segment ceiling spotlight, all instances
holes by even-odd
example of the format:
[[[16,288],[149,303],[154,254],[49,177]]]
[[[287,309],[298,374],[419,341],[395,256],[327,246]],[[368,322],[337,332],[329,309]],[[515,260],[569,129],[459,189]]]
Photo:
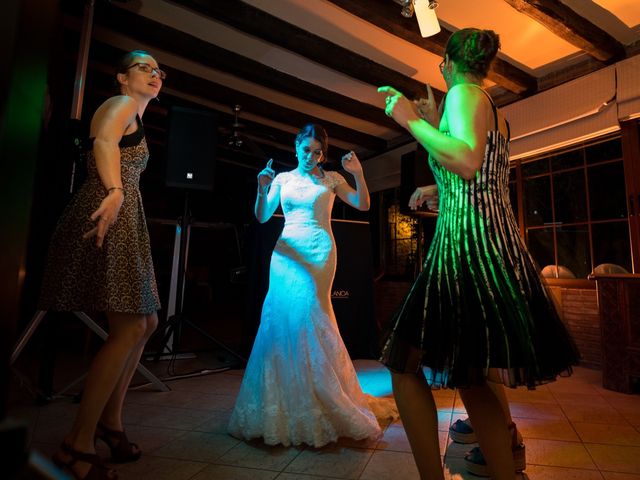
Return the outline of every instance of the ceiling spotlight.
[[[414,11],[414,7],[413,0],[401,0],[401,2],[402,8],[401,13],[404,17],[409,18],[413,16]]]
[[[435,11],[438,4],[435,0],[414,0],[414,10],[419,26],[420,32],[422,37],[428,37],[437,34],[441,30]]]
[[[438,0],[393,0],[402,6],[401,14],[407,18],[413,17],[414,11],[419,25],[421,36],[426,37],[434,35],[440,31],[440,26],[434,10],[439,6]]]

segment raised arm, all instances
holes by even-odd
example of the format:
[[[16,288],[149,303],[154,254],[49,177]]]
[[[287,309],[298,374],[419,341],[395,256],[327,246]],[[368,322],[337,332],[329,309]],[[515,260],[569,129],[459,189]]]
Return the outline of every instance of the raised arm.
[[[342,166],[348,172],[353,175],[356,185],[356,189],[353,189],[350,185],[345,182],[338,185],[335,188],[336,195],[347,204],[362,211],[367,211],[370,207],[370,198],[363,172],[361,164],[355,153],[352,151],[342,157]]]
[[[448,170],[468,180],[473,178],[481,166],[484,158],[487,131],[485,102],[487,101],[482,92],[476,87],[462,84],[454,87],[447,93],[447,101],[443,117],[443,122],[450,135],[445,135],[420,117],[415,106],[399,92],[390,87],[381,87],[379,91],[386,94],[391,99],[387,102],[386,113],[409,131],[429,152],[432,157]]]
[[[271,167],[274,160],[270,159],[265,167],[258,175],[258,188],[254,211],[256,218],[260,223],[264,223],[269,220],[277,208],[280,202],[280,184],[272,184],[275,177],[275,172]]]

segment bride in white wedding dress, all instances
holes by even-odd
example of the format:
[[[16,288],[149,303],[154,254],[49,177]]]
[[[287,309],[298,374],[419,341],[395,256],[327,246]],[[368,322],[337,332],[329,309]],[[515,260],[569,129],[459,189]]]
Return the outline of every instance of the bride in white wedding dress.
[[[262,438],[267,445],[297,445],[303,443],[317,448],[344,436],[357,439],[380,437],[381,432],[378,422],[370,406],[371,397],[362,392],[353,366],[339,333],[330,298],[330,292],[336,268],[336,249],[330,223],[331,212],[336,194],[346,203],[360,210],[369,210],[369,195],[359,160],[352,151],[342,158],[342,167],[354,177],[356,189],[351,188],[339,173],[323,170],[320,164],[326,157],[328,138],[322,126],[310,124],[302,129],[296,138],[297,169],[275,175],[270,162],[258,175],[259,185],[255,208],[256,217],[262,223],[266,222],[281,203],[285,219],[284,228],[275,246],[271,260],[268,292],[264,301],[260,325],[228,428],[229,434],[242,439]]]

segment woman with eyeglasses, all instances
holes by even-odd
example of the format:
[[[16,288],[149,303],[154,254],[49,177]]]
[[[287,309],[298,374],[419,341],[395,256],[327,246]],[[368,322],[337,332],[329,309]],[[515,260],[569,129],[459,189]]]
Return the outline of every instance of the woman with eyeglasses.
[[[498,35],[494,31],[465,28],[454,33],[448,41],[440,68],[448,89],[441,114],[437,111],[430,87],[426,101],[413,103],[392,87],[382,87],[378,90],[386,95],[386,114],[408,130],[429,153],[429,163],[437,184],[418,189],[410,199],[412,209],[426,202],[437,201],[439,214],[435,233],[422,270],[394,317],[390,336],[383,350],[382,361],[391,369],[394,393],[421,478],[433,480],[444,479],[439,448],[436,409],[430,388],[458,388],[480,447],[465,458],[465,466],[475,475],[490,476],[495,480],[512,480],[525,465],[523,440],[511,420],[503,386],[533,388],[556,379],[559,374],[569,374],[578,357],[575,346],[545,291],[538,272],[520,236],[509,198],[509,126],[482,85],[500,45]]]
[[[122,411],[125,394],[140,358],[146,341],[157,326],[157,311],[160,306],[152,262],[149,239],[139,187],[140,174],[145,169],[149,154],[141,120],[149,101],[157,97],[166,76],[151,54],[136,50],[122,57],[115,76],[119,94],[108,99],[94,113],[90,126],[90,137],[87,152],[87,177],[60,218],[51,242],[39,306],[40,310],[105,312],[109,328],[109,336],[96,355],[89,370],[75,422],[53,458],[54,462],[78,479],[113,479],[118,477],[96,454],[95,442],[100,439],[110,448],[111,461],[120,463],[134,461],[141,456],[141,448],[128,440],[123,428]]]
[[[266,444],[298,445],[303,443],[315,447],[320,447],[341,437],[360,439],[379,436],[381,430],[357,379],[355,371],[340,335],[331,302],[330,293],[336,267],[336,250],[330,222],[332,208],[336,195],[347,204],[360,210],[369,210],[370,200],[361,165],[355,153],[351,151],[342,157],[342,166],[354,178],[356,189],[352,188],[339,173],[321,168],[327,156],[328,137],[321,125],[308,124],[298,133],[295,142],[298,165],[296,169],[276,175],[271,160],[258,175],[258,190],[254,213],[260,223],[267,222],[280,204],[285,218],[284,228],[276,244],[271,258],[268,291],[263,305],[260,324],[228,428],[229,434],[242,439],[262,438]]]

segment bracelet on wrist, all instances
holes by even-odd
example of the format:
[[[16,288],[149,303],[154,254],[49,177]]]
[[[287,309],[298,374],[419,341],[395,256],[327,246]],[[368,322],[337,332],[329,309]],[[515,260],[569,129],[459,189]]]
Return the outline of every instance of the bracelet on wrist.
[[[124,195],[124,188],[115,186],[107,189],[107,192],[110,193],[115,190],[119,190],[123,192]]]

